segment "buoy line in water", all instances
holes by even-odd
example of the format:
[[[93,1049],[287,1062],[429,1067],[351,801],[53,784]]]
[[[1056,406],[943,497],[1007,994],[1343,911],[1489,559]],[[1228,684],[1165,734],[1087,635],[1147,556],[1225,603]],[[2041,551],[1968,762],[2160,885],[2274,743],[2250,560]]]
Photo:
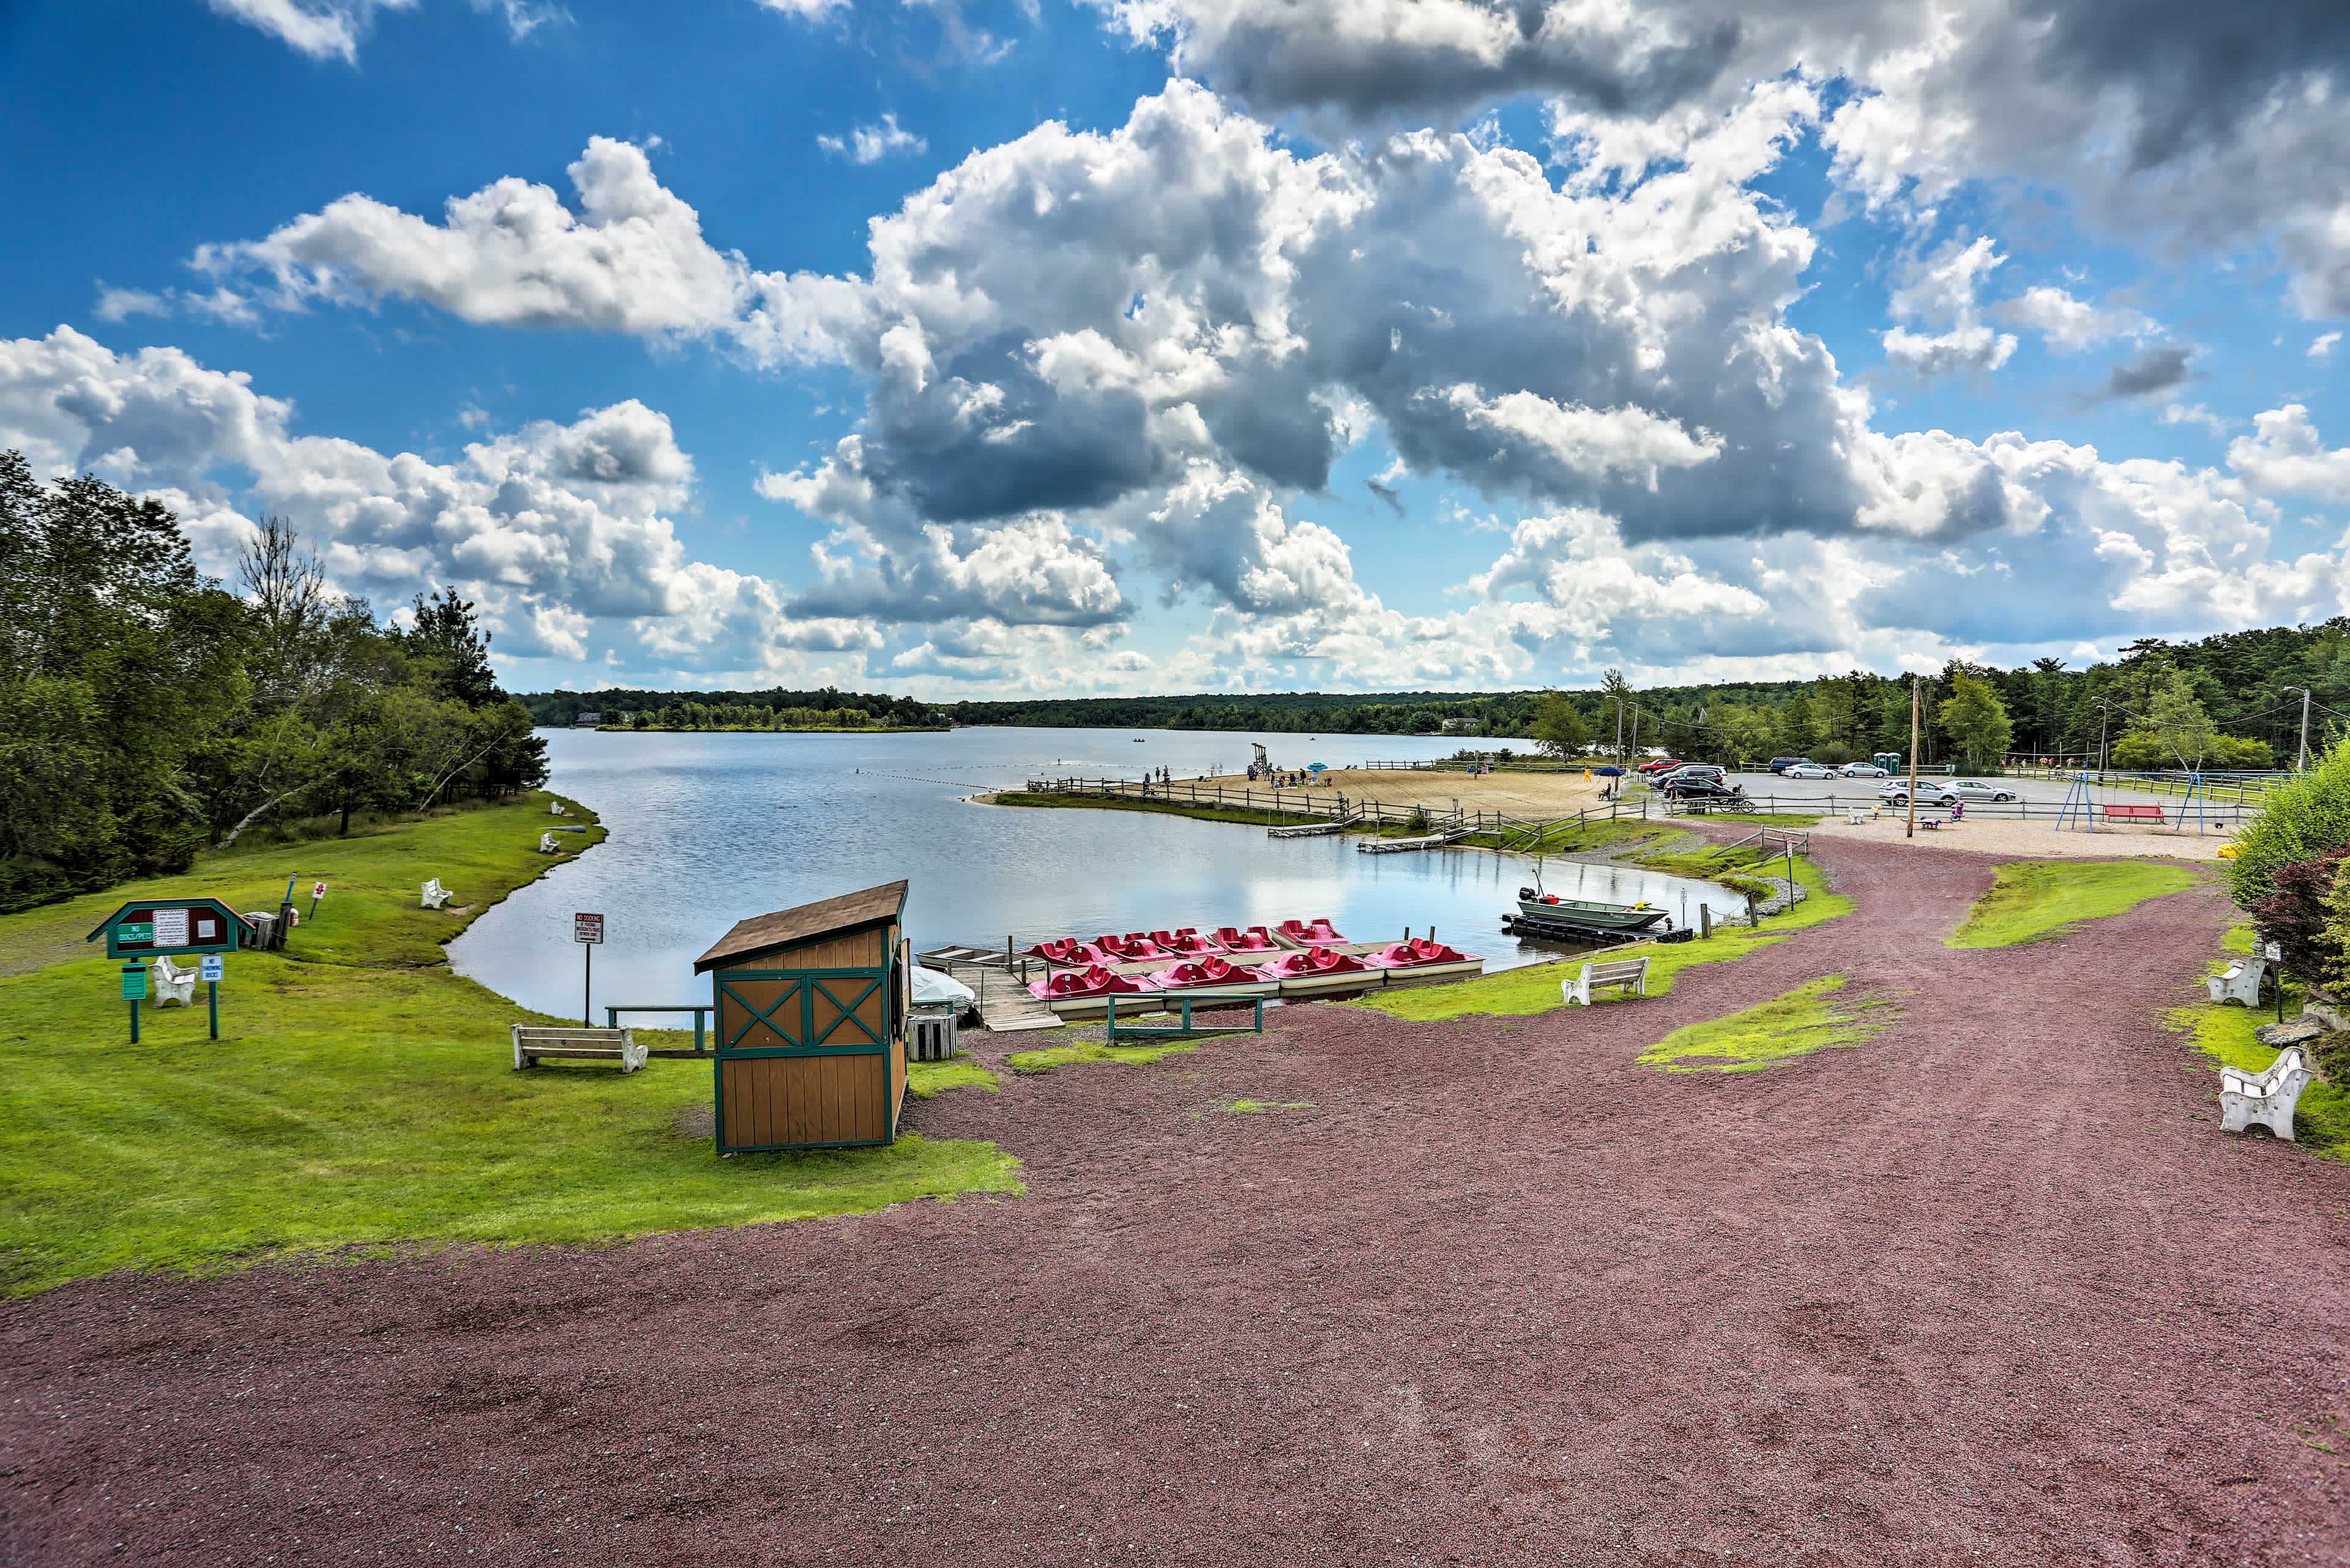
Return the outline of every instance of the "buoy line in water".
[[[868,776],[884,777],[910,782],[920,782],[946,785],[951,787],[967,787],[984,790],[1000,789],[1005,787],[999,784],[941,779],[923,775],[912,775],[879,770],[866,770],[853,769],[853,774]]]

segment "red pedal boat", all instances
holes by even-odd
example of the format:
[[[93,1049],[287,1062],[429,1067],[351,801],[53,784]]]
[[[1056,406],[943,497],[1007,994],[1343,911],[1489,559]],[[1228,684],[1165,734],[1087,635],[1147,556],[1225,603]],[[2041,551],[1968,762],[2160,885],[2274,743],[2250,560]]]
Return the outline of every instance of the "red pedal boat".
[[[1214,932],[1212,940],[1227,952],[1280,951],[1281,946],[1266,927],[1260,925],[1243,929],[1227,926]]]
[[[1295,919],[1285,919],[1275,929],[1279,936],[1304,946],[1342,945],[1347,940],[1326,918],[1317,918],[1310,924]]]
[[[1221,956],[1211,956],[1201,960],[1179,964],[1153,973],[1149,978],[1159,990],[1170,992],[1191,989],[1203,989],[1250,996],[1269,996],[1276,993],[1280,983],[1259,970],[1235,965]]]

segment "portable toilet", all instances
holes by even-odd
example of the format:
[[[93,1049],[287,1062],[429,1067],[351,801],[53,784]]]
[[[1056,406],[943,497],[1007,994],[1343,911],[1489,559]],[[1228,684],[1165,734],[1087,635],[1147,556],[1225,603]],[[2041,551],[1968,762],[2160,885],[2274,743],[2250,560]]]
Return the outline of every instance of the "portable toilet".
[[[713,1075],[718,1153],[847,1147],[893,1143],[907,1079],[904,1033],[909,968],[902,951],[902,921],[909,884],[900,881],[740,921],[695,962],[695,971],[712,975],[715,1027]]]
[[[1901,772],[1903,766],[1902,753],[1896,752],[1879,752],[1875,753],[1872,758],[1873,764],[1885,769],[1889,774]]]

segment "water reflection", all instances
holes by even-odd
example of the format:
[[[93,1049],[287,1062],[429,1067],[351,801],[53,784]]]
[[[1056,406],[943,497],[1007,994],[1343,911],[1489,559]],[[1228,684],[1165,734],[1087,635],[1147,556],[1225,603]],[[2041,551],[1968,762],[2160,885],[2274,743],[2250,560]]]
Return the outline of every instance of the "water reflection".
[[[612,831],[610,841],[488,911],[451,950],[455,969],[527,1005],[567,1015],[582,1004],[579,957],[569,937],[575,909],[606,913],[608,940],[595,958],[595,1006],[703,1001],[691,961],[737,919],[903,877],[912,881],[907,929],[917,946],[1024,944],[1058,936],[1327,916],[1352,939],[1370,940],[1429,930],[1504,968],[1545,955],[1498,929],[1532,870],[1526,859],[1467,849],[1367,857],[1341,838],[1269,839],[1257,828],[1136,813],[984,807],[961,797],[1048,774],[1128,776],[1164,764],[1179,777],[1244,763],[1253,737],[1219,732],[985,729],[901,736],[667,735],[548,732],[555,787],[598,810]],[[1664,905],[1679,923],[1694,920],[1699,899],[1731,906],[1719,888],[1637,869],[1550,860],[1544,885],[1561,896]],[[1265,736],[1284,765],[1442,756],[1459,749],[1458,738]]]

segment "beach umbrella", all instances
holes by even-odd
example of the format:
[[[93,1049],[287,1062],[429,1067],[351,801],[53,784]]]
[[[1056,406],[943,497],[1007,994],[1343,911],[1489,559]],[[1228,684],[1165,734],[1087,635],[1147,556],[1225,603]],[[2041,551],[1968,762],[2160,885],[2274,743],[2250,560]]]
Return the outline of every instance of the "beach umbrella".
[[[1613,765],[1604,765],[1594,770],[1595,774],[1600,776],[1608,777],[1623,776],[1624,772],[1622,768]]]
[[[1307,771],[1316,773],[1326,771],[1326,765],[1315,761],[1308,765]]]

